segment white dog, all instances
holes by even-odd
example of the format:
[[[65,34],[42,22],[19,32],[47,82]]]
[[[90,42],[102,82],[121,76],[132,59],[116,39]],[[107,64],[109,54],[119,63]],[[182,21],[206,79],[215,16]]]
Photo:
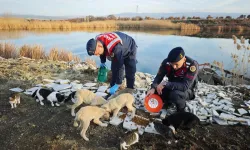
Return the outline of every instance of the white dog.
[[[72,105],[71,110],[71,115],[74,116],[75,116],[75,108],[79,106],[83,103],[90,105],[101,105],[107,103],[107,102],[103,97],[99,96],[96,95],[96,94],[89,90],[85,89],[81,89],[77,91],[74,93],[72,93],[68,96],[71,97],[75,94],[75,96],[74,96],[76,100],[75,104]]]
[[[78,125],[77,121],[81,122],[80,123],[80,128],[82,128],[80,135],[87,141],[89,141],[89,140],[86,136],[86,132],[90,124],[90,122],[92,119],[94,123],[99,125],[100,126],[107,127],[108,124],[104,123],[102,123],[99,119],[102,117],[104,117],[104,119],[109,119],[109,112],[102,108],[95,106],[84,106],[86,107],[82,107],[76,114],[76,116],[74,122],[74,127],[78,127]]]
[[[125,94],[122,94],[114,98],[109,100],[108,103],[102,105],[101,107],[108,111],[109,112],[113,112],[113,115],[111,120],[115,117],[116,117],[119,112],[122,108],[126,106],[128,109],[128,111],[132,111],[132,119],[135,115],[136,107],[135,109],[133,102],[134,104],[134,96],[132,94],[128,93],[123,93]]]

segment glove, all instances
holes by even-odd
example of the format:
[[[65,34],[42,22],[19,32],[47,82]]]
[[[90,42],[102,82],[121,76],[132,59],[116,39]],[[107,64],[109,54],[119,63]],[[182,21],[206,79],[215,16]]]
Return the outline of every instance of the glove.
[[[116,84],[110,88],[110,94],[112,95],[118,90],[119,86],[120,85]]]
[[[100,66],[101,67],[106,67],[105,63],[101,63]]]

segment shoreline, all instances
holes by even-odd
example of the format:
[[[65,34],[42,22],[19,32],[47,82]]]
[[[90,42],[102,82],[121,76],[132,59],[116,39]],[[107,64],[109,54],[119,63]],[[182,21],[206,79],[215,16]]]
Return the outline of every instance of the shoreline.
[[[31,20],[15,18],[0,18],[0,30],[25,30],[46,29],[58,29],[62,30],[77,29],[126,29],[167,29],[188,30],[200,30],[200,27],[196,25],[192,24],[182,23],[173,23],[172,21],[168,20],[153,20],[131,21],[118,21],[114,20],[104,21],[79,22],[79,23],[67,21],[63,20],[64,21],[60,21],[50,20],[52,21],[44,20]]]

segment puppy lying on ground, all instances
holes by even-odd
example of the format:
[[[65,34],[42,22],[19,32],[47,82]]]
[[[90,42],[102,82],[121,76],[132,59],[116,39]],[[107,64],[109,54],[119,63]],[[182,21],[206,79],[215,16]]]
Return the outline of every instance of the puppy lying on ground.
[[[125,94],[122,94],[114,98],[109,100],[108,103],[102,105],[101,107],[108,111],[109,112],[113,112],[113,116],[112,116],[111,120],[115,117],[116,117],[118,113],[122,108],[126,106],[128,109],[128,111],[132,111],[132,119],[135,115],[136,107],[135,109],[133,102],[134,104],[134,96],[132,94],[128,93],[123,93]]]
[[[155,130],[163,136],[177,139],[177,137],[175,136],[177,132],[176,131],[178,128],[184,130],[190,130],[190,129],[195,127],[196,125],[200,124],[200,120],[197,116],[192,113],[188,112],[179,112],[172,114],[164,119],[163,118],[162,123],[156,122],[154,122],[154,126]]]
[[[96,94],[89,90],[85,89],[81,89],[75,92],[75,93],[73,92],[69,95],[67,100],[72,98],[72,94],[75,94],[75,100],[76,98],[75,104],[72,105],[71,110],[71,115],[74,116],[75,116],[75,108],[79,106],[83,103],[91,105],[101,105],[107,103],[107,102],[103,97],[99,96],[96,95]]]
[[[86,132],[90,124],[90,122],[92,119],[94,123],[99,125],[100,126],[107,127],[108,124],[104,123],[103,123],[99,120],[102,116],[105,119],[109,119],[109,111],[108,113],[105,109],[97,107],[98,106],[84,106],[86,107],[82,107],[76,114],[76,116],[74,122],[74,127],[78,127],[78,125],[77,121],[81,122],[79,128],[82,128],[80,135],[87,141],[89,141],[89,140],[86,136]]]
[[[176,130],[179,128],[183,130],[190,130],[190,129],[195,127],[196,125],[200,124],[200,120],[195,114],[188,112],[178,112],[173,114],[172,114],[164,119],[162,121],[163,124],[167,126],[173,126],[175,129]]]

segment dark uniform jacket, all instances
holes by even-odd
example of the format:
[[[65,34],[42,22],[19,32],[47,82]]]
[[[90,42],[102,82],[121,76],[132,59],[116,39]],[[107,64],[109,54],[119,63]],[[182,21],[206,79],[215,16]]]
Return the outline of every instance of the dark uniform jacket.
[[[177,70],[174,70],[172,66],[167,62],[167,59],[164,59],[154,80],[152,85],[151,86],[152,88],[156,88],[158,84],[160,84],[164,77],[165,76],[169,77],[168,78],[168,81],[164,87],[170,90],[177,90],[185,92],[186,90],[190,89],[194,89],[198,81],[197,77],[198,73],[198,62],[186,56],[186,62],[182,67]]]

